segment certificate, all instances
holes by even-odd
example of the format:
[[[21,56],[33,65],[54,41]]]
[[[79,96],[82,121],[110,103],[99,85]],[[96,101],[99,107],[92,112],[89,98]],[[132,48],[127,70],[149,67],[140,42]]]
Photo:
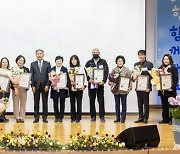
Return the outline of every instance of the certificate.
[[[126,91],[124,92],[128,91],[128,90],[130,83],[130,78],[128,77],[120,76],[119,83],[119,91]]]
[[[102,68],[94,68],[93,71],[93,77],[94,83],[97,83],[102,82],[104,75],[104,69]]]
[[[149,77],[150,76],[144,75],[139,75],[137,79],[136,86],[136,91],[146,91],[148,87]]]
[[[58,83],[57,84],[57,89],[64,89],[66,87],[67,83],[67,77],[66,73],[60,73],[59,77],[60,75],[60,79]]]
[[[27,89],[29,89],[31,76],[31,73],[24,73],[22,74],[21,75],[20,82],[19,83],[19,87]]]
[[[84,74],[75,74],[74,78],[75,86],[74,84],[76,90],[77,89],[81,89],[84,85],[84,79],[85,81],[84,76]]]
[[[165,75],[160,75],[160,84],[161,90],[166,90],[171,88],[172,86],[172,75],[170,74],[163,74]]]
[[[3,76],[7,77],[11,75],[9,74],[11,74],[9,70],[7,69],[0,68],[0,75]]]
[[[0,88],[5,91],[7,92],[9,85],[9,79],[10,78],[6,77],[0,75]]]

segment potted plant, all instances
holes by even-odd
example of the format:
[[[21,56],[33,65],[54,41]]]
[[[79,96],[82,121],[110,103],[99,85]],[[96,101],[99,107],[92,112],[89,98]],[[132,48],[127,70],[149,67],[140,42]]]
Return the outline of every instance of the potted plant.
[[[171,97],[170,96],[168,100],[170,105],[171,105],[170,111],[172,115],[173,119],[172,118],[173,129],[174,135],[175,147],[180,147],[180,96],[176,96],[176,98]]]

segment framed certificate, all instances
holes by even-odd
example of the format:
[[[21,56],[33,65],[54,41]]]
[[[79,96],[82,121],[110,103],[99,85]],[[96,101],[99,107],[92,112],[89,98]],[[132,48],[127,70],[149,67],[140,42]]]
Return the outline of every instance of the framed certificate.
[[[165,75],[160,75],[160,86],[161,90],[166,90],[171,88],[172,86],[172,74],[163,74]]]
[[[0,75],[3,76],[7,77],[11,74],[9,70],[7,69],[0,68]]]
[[[84,82],[85,78],[84,80],[84,74],[75,74],[74,78],[75,86],[74,84],[75,88],[75,89],[79,89],[83,87],[84,86]]]
[[[19,83],[19,87],[27,89],[29,89],[30,85],[31,73],[24,73],[22,74],[21,75],[20,82]]]
[[[149,76],[145,75],[139,75],[137,78],[136,87],[136,91],[146,91],[148,87],[149,80]]]
[[[94,83],[98,83],[102,81],[104,76],[104,69],[102,68],[94,68],[93,71],[93,77]]]
[[[0,75],[0,88],[5,91],[7,92],[9,86],[9,82],[10,82],[8,77],[5,77]]]
[[[130,78],[128,77],[120,76],[119,81],[119,91],[126,91],[124,92],[128,91],[128,90],[130,83]]]
[[[57,89],[64,89],[66,87],[67,83],[67,77],[66,73],[60,73],[60,79],[58,83],[57,84]]]

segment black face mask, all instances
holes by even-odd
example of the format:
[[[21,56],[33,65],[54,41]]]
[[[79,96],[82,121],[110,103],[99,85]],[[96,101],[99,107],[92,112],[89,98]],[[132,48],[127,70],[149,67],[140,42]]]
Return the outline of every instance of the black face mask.
[[[99,54],[93,54],[93,58],[96,59],[100,58],[99,57]]]

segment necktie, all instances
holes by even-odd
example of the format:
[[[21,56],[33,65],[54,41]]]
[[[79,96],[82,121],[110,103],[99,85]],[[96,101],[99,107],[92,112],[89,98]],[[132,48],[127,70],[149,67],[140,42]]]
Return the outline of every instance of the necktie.
[[[41,73],[41,69],[42,65],[41,67],[41,61],[39,61],[39,69]]]

